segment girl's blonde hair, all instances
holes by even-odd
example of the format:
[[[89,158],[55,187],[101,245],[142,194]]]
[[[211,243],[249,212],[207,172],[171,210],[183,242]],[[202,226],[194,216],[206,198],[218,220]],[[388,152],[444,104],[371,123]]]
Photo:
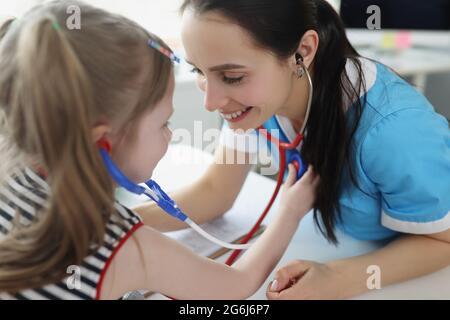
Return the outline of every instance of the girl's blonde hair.
[[[77,265],[103,242],[106,223],[113,212],[114,195],[112,181],[104,167],[93,140],[91,131],[93,126],[105,122],[112,123],[114,128],[125,137],[133,136],[132,127],[141,114],[156,104],[165,94],[173,66],[169,59],[147,46],[148,39],[154,39],[168,49],[158,38],[124,17],[111,14],[78,1],[54,1],[34,8],[21,19],[5,23],[0,30],[0,110],[2,122],[0,171],[2,182],[11,173],[13,168],[22,168],[36,162],[48,173],[47,180],[51,189],[47,206],[38,212],[36,222],[26,227],[16,222],[14,229],[0,242],[0,291],[15,292],[23,289],[37,287],[63,279],[68,265]],[[81,30],[66,28],[67,9],[71,4],[81,8]]]

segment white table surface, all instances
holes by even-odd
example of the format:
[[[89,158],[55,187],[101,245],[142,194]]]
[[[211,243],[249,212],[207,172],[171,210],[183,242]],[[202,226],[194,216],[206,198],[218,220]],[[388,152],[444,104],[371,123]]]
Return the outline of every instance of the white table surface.
[[[369,241],[358,241],[338,231],[337,235],[340,245],[336,247],[330,244],[319,234],[314,225],[311,212],[302,221],[292,241],[277,267],[280,267],[295,259],[303,259],[324,262],[341,258],[364,254],[380,247],[382,243]],[[153,178],[168,191],[175,190],[194,181],[203,174],[212,160],[212,156],[188,146],[171,146],[167,154],[157,167]],[[386,287],[379,290],[372,290],[354,299],[450,299],[450,266],[444,269],[429,275]],[[252,172],[246,181],[234,205],[250,210],[255,216],[255,221],[260,215],[275,187],[275,181]],[[273,272],[260,289],[249,299],[266,299],[265,292],[267,285],[273,278]],[[276,210],[277,202],[274,207],[268,215],[264,223],[270,223],[270,219]],[[141,200],[136,198],[132,199],[128,196],[124,204],[129,205]],[[160,295],[153,295],[151,299],[165,299]],[[225,262],[227,255],[217,259],[221,262]]]

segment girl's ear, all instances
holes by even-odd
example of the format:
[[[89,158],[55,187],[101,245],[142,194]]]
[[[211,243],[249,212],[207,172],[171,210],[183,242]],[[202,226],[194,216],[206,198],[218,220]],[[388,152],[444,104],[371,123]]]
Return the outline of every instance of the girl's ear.
[[[92,139],[93,143],[96,143],[102,139],[106,138],[111,132],[111,128],[109,125],[105,124],[97,124],[99,125],[95,125],[92,129]]]

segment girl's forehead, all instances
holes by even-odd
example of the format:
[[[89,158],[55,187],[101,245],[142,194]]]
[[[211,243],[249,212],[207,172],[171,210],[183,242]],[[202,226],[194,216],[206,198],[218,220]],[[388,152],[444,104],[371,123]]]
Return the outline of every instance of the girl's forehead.
[[[170,77],[166,91],[164,95],[160,101],[157,104],[155,108],[155,114],[165,117],[168,114],[172,113],[172,109],[173,107],[171,101],[172,103],[175,87],[175,78],[173,72],[172,72]]]

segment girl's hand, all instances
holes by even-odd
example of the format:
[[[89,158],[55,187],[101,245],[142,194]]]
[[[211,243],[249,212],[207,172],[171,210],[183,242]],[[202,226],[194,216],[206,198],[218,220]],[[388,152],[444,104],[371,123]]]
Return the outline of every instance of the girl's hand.
[[[267,289],[266,294],[267,298],[273,300],[297,300],[338,299],[347,298],[343,290],[347,287],[348,283],[346,284],[343,276],[335,269],[325,264],[322,264],[311,261],[305,261],[297,260],[279,269],[276,274],[275,280],[270,283]]]
[[[289,164],[289,173],[287,178],[281,189],[280,208],[290,215],[296,215],[300,220],[313,206],[315,198],[315,192],[320,179],[319,176],[315,174],[312,166],[310,166],[300,180],[296,181],[296,177],[297,173],[295,167],[291,164]]]

